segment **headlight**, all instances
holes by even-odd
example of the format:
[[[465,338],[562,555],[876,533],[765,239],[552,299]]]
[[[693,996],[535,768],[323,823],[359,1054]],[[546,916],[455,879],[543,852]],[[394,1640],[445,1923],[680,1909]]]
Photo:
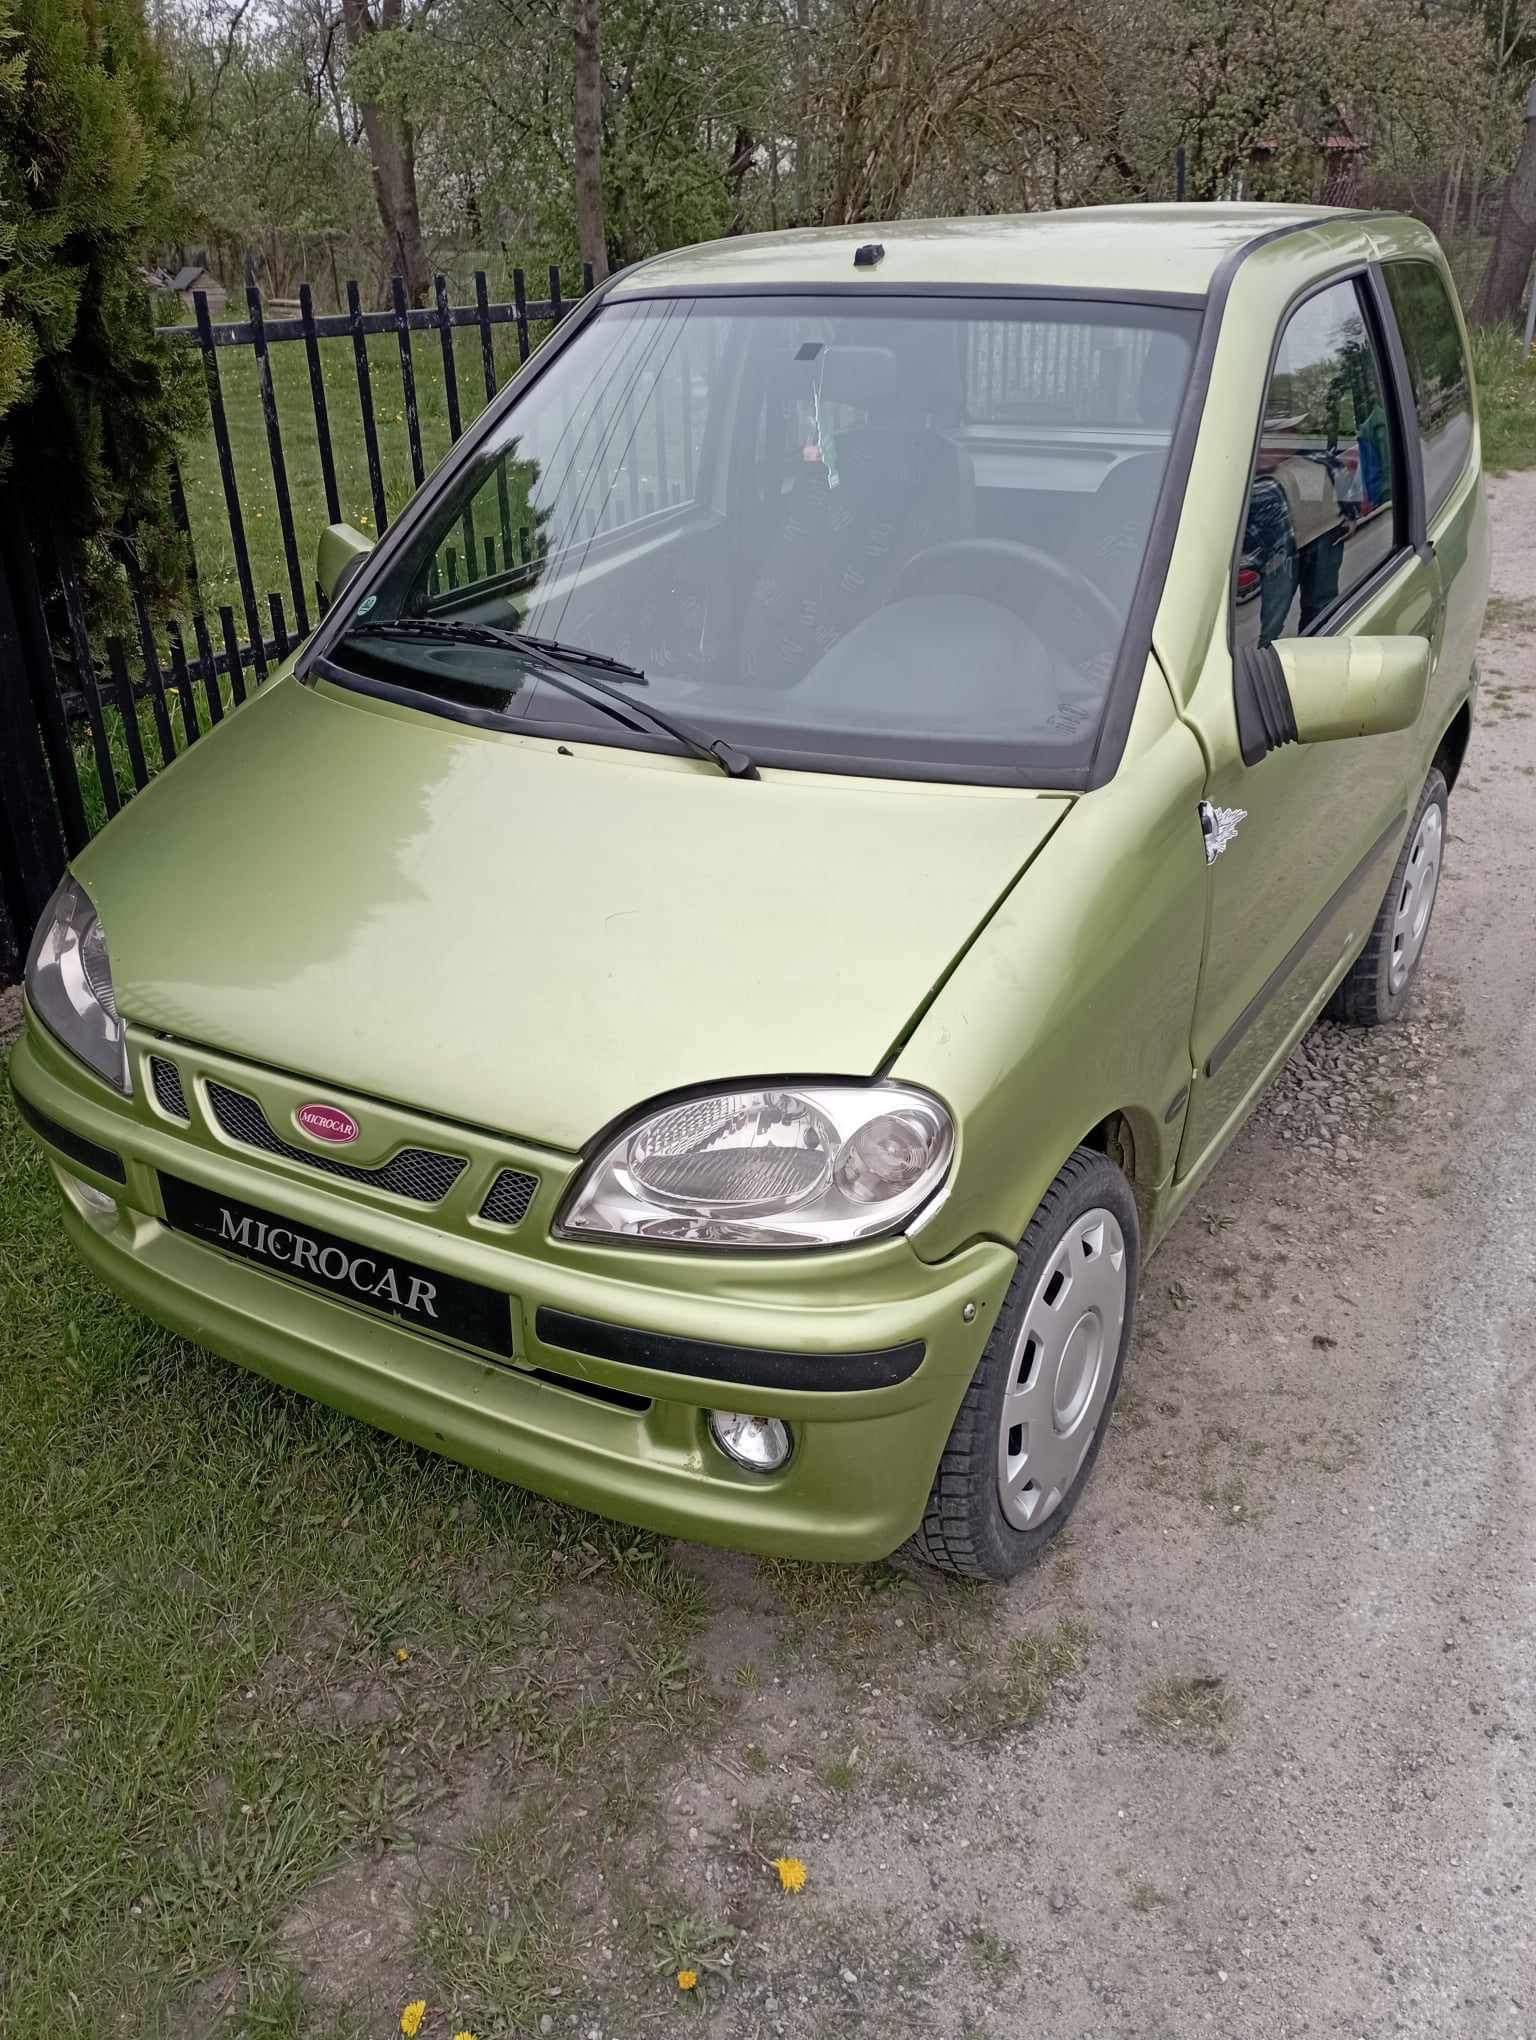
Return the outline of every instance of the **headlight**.
[[[642,1117],[591,1162],[560,1225],[561,1232],[695,1244],[775,1248],[822,1245],[861,1239],[897,1230],[932,1199],[947,1176],[954,1148],[952,1123],[946,1109],[928,1094],[894,1084],[815,1084],[726,1091],[673,1104]]]
[[[89,897],[74,879],[66,877],[45,911],[31,945],[25,973],[26,994],[35,1013],[70,1051],[126,1096],[132,1089],[123,1025],[117,1012],[104,933]]]

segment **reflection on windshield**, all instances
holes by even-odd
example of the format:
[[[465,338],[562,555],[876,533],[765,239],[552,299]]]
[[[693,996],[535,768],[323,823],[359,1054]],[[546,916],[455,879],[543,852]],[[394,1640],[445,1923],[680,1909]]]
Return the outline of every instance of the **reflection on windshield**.
[[[369,602],[370,621],[431,616],[521,630],[618,658],[648,675],[648,697],[770,758],[956,771],[978,764],[1069,769],[1087,763],[1141,560],[1192,353],[1195,314],[1157,307],[1021,300],[679,297],[611,304],[581,329],[509,411]],[[483,653],[434,647],[432,665],[462,687],[491,683]],[[568,724],[571,707],[540,699],[536,676],[519,676],[521,714]],[[373,643],[369,657],[409,662],[410,645]]]

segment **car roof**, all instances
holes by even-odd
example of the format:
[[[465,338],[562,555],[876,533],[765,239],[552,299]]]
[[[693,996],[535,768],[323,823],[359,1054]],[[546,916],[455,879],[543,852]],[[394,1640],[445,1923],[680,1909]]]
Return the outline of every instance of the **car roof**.
[[[823,286],[869,278],[882,286],[953,287],[969,284],[1094,290],[1132,297],[1173,293],[1203,296],[1227,255],[1280,229],[1359,224],[1372,215],[1338,208],[1269,204],[1166,204],[1106,206],[1007,216],[927,220],[796,230],[740,236],[684,248],[643,261],[613,280],[610,296],[641,295],[659,289]],[[880,243],[885,253],[874,267],[855,267],[855,251],[869,243]]]

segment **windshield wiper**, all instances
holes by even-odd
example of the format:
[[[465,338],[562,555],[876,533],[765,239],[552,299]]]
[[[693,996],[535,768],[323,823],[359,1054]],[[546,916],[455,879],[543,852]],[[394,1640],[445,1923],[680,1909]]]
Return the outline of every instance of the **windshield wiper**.
[[[574,675],[563,670],[561,662],[598,665],[645,680],[643,672],[601,654],[568,648],[557,642],[490,625],[440,618],[402,618],[355,624],[340,641],[370,637],[399,642],[422,640],[506,650],[534,657],[541,678],[579,699],[603,708],[632,727],[637,714],[673,738],[689,753],[718,766],[730,777],[756,779],[759,775],[749,753],[724,739],[711,737],[584,671]]]
[[[640,667],[590,648],[517,630],[513,633],[521,644],[567,662],[611,672],[641,686],[649,686],[648,676]],[[457,623],[453,618],[429,618],[424,621]]]

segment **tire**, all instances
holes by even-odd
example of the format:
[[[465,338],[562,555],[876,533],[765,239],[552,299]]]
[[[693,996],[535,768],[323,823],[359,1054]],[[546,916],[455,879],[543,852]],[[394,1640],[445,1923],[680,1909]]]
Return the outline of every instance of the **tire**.
[[[1361,953],[1335,991],[1326,1009],[1327,1017],[1364,1028],[1394,1020],[1407,1004],[1429,929],[1443,863],[1447,829],[1448,787],[1438,767],[1429,773],[1373,926]]]
[[[1017,1270],[941,1457],[923,1519],[908,1548],[925,1563],[963,1577],[1002,1583],[1034,1560],[1069,1517],[1090,1475],[1108,1424],[1133,1333],[1140,1254],[1136,1205],[1123,1173],[1103,1155],[1081,1147],[1070,1156],[1046,1193],[1020,1244]]]

